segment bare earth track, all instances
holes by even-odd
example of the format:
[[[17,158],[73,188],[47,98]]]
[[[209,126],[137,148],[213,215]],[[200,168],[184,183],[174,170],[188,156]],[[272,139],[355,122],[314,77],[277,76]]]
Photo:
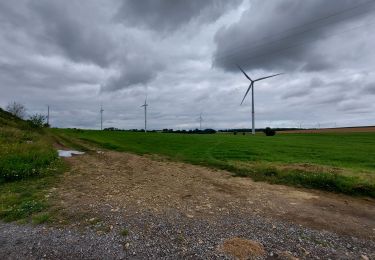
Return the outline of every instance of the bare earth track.
[[[293,255],[300,258],[323,259],[355,259],[375,257],[375,203],[374,199],[356,198],[323,192],[255,182],[248,178],[232,177],[230,173],[187,164],[131,154],[106,151],[67,159],[72,169],[64,175],[60,184],[49,192],[62,223],[69,219],[68,224],[61,227],[35,227],[0,224],[0,242],[5,242],[5,246],[0,244],[0,253],[11,259],[27,255],[31,258],[114,258],[141,258],[145,259],[162,258],[174,259],[181,258],[231,258],[231,254],[221,250],[223,244],[237,237],[255,241],[265,247],[262,255],[247,257],[263,259],[285,259]],[[12,239],[8,237],[9,232],[15,235]]]

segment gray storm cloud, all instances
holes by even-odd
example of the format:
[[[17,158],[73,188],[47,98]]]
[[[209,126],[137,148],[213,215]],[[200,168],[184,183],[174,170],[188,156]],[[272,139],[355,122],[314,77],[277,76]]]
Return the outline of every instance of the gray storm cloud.
[[[163,59],[159,56],[152,52],[152,42],[148,42],[146,37],[142,37],[143,33],[139,31],[128,33],[127,29],[118,24],[114,23],[111,16],[107,17],[99,12],[104,2],[100,1],[84,4],[80,2],[74,2],[64,3],[60,1],[29,1],[20,6],[8,4],[2,4],[9,17],[4,20],[12,27],[17,29],[23,33],[25,38],[30,39],[40,50],[41,54],[46,56],[57,55],[72,62],[79,64],[91,64],[111,71],[115,70],[115,75],[108,77],[101,82],[96,83],[102,85],[101,91],[114,91],[127,88],[133,85],[145,84],[152,80],[163,67]],[[39,66],[32,66],[32,70],[38,70],[34,73],[23,69],[26,65],[22,64],[5,64],[0,64],[4,70],[11,68],[11,74],[17,74],[31,83],[38,81],[35,75],[39,73]],[[68,81],[70,77],[66,80],[62,79],[56,82]],[[16,13],[16,18],[8,14]],[[19,21],[24,21],[21,27]]]
[[[365,85],[363,89],[363,92],[366,94],[375,95],[375,83],[369,83]]]
[[[34,1],[30,3],[30,7],[36,14],[39,19],[42,26],[41,33],[44,40],[57,47],[71,60],[79,62],[90,62],[104,67],[109,66],[113,58],[112,52],[115,46],[110,34],[100,22],[104,22],[99,20],[97,26],[92,26],[92,22],[99,18],[92,10],[93,6],[89,6],[76,2],[66,3],[62,1],[43,1]],[[86,18],[82,20],[82,14]]]
[[[331,59],[325,51],[325,45],[320,42],[333,34],[345,30],[344,25],[365,19],[374,14],[375,3],[371,1],[334,0],[330,1],[319,0],[313,1],[285,0],[281,1],[267,1],[253,0],[248,10],[244,12],[238,22],[221,28],[215,35],[216,50],[213,57],[214,65],[229,70],[235,70],[234,64],[240,64],[247,69],[272,69],[318,71],[326,70],[338,66],[337,59]]]
[[[199,0],[172,0],[148,0],[138,1],[126,0],[122,2],[117,18],[132,25],[143,27],[161,32],[164,31],[175,30],[195,19],[202,23],[206,23],[214,21],[220,17],[224,13],[240,4],[243,0],[234,0],[230,1],[222,0],[207,0],[203,1]]]
[[[158,72],[163,69],[163,65],[161,63],[153,62],[141,59],[137,59],[133,61],[122,65],[119,72],[108,79],[106,83],[101,87],[101,91],[109,91],[109,92],[128,88],[135,85],[140,84],[145,85],[156,77]]]

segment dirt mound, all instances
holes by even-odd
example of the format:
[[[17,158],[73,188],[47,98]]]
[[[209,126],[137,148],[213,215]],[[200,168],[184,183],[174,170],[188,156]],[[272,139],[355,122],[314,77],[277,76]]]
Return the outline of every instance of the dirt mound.
[[[266,254],[263,245],[255,241],[236,237],[224,241],[224,243],[218,249],[222,251],[229,255],[241,260],[244,259],[258,259]]]

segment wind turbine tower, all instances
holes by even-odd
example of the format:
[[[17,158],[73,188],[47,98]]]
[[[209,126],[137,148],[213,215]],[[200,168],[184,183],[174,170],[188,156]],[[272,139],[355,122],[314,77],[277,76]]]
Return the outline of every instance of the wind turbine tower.
[[[104,111],[102,105],[101,106],[100,112],[101,114],[101,130],[103,130],[103,113]]]
[[[144,121],[145,119],[144,123],[145,127],[144,125],[144,131],[147,132],[147,105],[148,107],[147,100],[147,96],[143,105],[140,107],[144,107]]]
[[[47,109],[47,125],[49,125],[50,112],[50,108],[48,104]]]
[[[250,82],[250,84],[242,100],[241,104],[241,106],[244,101],[247,95],[251,88],[252,94],[251,92],[252,96],[252,134],[255,135],[255,120],[254,101],[254,86],[255,82],[263,80],[269,78],[277,76],[283,74],[283,73],[276,74],[269,76],[264,77],[253,80],[249,77],[239,65],[236,65]]]
[[[202,130],[202,124],[203,118],[202,117],[202,113],[200,113],[199,122],[200,122],[200,126],[199,130]]]

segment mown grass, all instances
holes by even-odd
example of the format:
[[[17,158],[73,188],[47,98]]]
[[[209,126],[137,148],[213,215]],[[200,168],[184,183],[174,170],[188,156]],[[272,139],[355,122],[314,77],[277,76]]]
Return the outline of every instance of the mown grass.
[[[66,137],[88,141],[107,149],[133,152],[139,154],[157,154],[165,156],[171,159],[228,170],[239,176],[248,176],[258,181],[307,187],[355,195],[363,195],[375,197],[375,133],[286,134],[269,137],[262,135],[250,136],[222,134],[205,135],[150,133],[114,132],[71,130],[54,130],[56,134],[64,135]]]
[[[7,221],[21,220],[26,221],[30,219],[36,214],[41,214],[48,209],[49,205],[45,195],[47,194],[48,190],[57,180],[58,173],[62,172],[65,168],[64,164],[58,159],[56,150],[52,147],[52,141],[43,129],[36,128],[32,126],[27,122],[14,117],[8,113],[0,109],[0,219]],[[41,223],[45,220],[39,215],[35,217],[34,223]]]

